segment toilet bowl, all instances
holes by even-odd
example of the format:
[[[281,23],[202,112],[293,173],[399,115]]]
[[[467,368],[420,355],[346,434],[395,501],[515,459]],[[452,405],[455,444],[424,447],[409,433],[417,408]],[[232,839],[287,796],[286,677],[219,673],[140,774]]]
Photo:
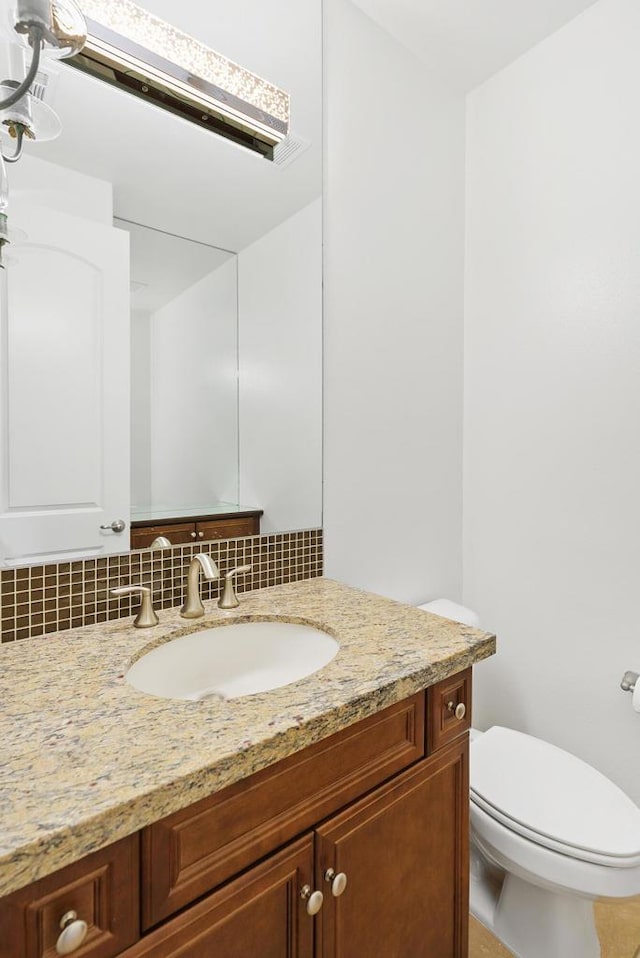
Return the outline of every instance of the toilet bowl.
[[[593,916],[592,900],[603,898],[623,898],[640,894],[640,809],[610,780],[576,757],[548,743],[510,729],[494,727],[472,740],[470,771],[471,793],[471,912],[519,958],[600,958],[600,948]]]
[[[609,779],[575,756],[544,741],[510,729],[495,726],[485,732],[471,732],[470,790],[471,856],[470,910],[518,958],[600,958],[601,953],[593,915],[593,900],[604,898],[625,898],[640,894],[640,809]],[[470,611],[461,608],[460,616],[449,602],[446,618],[469,622]],[[422,607],[439,615],[430,605]]]

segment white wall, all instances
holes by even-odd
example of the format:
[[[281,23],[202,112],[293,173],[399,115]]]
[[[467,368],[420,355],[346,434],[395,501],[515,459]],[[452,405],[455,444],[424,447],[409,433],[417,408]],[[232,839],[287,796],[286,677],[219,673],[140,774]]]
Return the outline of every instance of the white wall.
[[[131,400],[131,503],[133,507],[143,508],[152,502],[151,464],[151,313],[140,310],[131,310],[131,374],[130,378]]]
[[[9,192],[9,223],[11,227],[11,205],[23,198],[30,204],[53,209],[85,219],[97,220],[109,226],[113,226],[113,185],[109,182],[26,154],[16,163],[8,166]]]
[[[345,582],[411,602],[443,595],[461,598],[461,540],[464,167],[464,99],[435,84],[423,65],[347,0],[329,0],[325,5],[326,206],[325,211],[325,499],[326,573]]]
[[[155,506],[191,507],[223,501],[237,502],[238,483],[237,478],[237,282],[236,259],[232,258],[153,314],[151,321],[151,455],[152,501]]]
[[[240,503],[264,509],[261,532],[314,528],[322,524],[322,202],[319,198],[238,254],[240,371]]]
[[[540,735],[585,757],[640,800],[640,773],[637,765],[639,718],[617,686],[626,668],[640,669],[640,630],[638,619],[640,568],[640,9],[637,0],[603,0],[473,94],[468,105],[465,460],[465,602],[479,611],[484,625],[499,634],[499,655],[476,670],[476,720],[479,724],[504,723]]]

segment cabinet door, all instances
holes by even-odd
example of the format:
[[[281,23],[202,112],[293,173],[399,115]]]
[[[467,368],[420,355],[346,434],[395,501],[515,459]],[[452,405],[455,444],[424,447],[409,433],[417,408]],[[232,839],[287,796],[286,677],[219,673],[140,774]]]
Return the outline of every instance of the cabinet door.
[[[317,829],[317,863],[316,886],[326,894],[319,924],[318,958],[462,958],[467,955],[468,871],[468,746],[466,740],[417,765]],[[345,891],[335,898],[325,877],[329,868],[348,877]]]
[[[248,517],[243,518],[203,521],[196,522],[197,539],[205,541],[220,539],[239,538],[259,534],[259,519]]]
[[[192,543],[196,539],[195,523],[179,523],[133,528],[131,532],[131,549],[147,549],[155,539],[160,536],[166,537],[172,545]]]
[[[307,836],[253,868],[149,935],[120,957],[125,958],[247,958],[313,958],[313,918],[308,915],[301,891],[305,885],[311,886],[313,875],[313,836]]]
[[[425,695],[421,692],[319,742],[146,828],[142,833],[143,929],[154,926],[285,844],[399,772],[423,758]]]

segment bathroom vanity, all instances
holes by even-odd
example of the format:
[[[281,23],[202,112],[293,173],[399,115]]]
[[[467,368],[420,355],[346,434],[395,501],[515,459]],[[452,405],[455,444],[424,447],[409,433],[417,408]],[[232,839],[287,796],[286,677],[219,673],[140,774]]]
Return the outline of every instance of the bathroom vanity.
[[[249,509],[221,502],[217,507],[161,510],[156,509],[132,510],[131,519],[131,549],[147,549],[156,538],[161,536],[167,539],[171,545],[189,544],[195,541],[210,541],[220,539],[230,539],[260,534],[260,520],[264,510]]]
[[[48,715],[33,718],[33,747],[46,729],[50,748],[70,761],[68,786],[49,784],[49,806],[38,806],[48,789],[43,775],[53,766],[46,750],[13,795],[2,795],[2,815],[7,827],[0,852],[0,958],[43,958],[53,956],[65,914],[72,934],[73,911],[90,929],[75,953],[85,958],[151,958],[258,955],[262,958],[354,958],[358,956],[463,958],[467,947],[468,877],[468,731],[471,708],[471,665],[494,652],[493,636],[324,579],[244,595],[241,609],[219,621],[279,619],[316,624],[340,642],[337,658],[317,674],[283,689],[231,701],[174,702],[141,695],[124,682],[123,655],[129,663],[153,645],[187,631],[176,613],[165,614],[156,635],[141,636],[124,623],[65,634],[71,657],[85,658],[86,682],[94,697],[93,711],[83,694],[54,732],[50,723],[65,710],[51,701]],[[43,659],[53,663],[59,638],[29,642],[17,678],[24,683],[39,644]],[[3,678],[21,657],[17,648],[3,663]],[[10,746],[9,762],[18,767],[20,748]],[[37,760],[24,739],[23,761]],[[94,644],[102,634],[102,661]],[[98,740],[102,742],[102,762],[94,752]]]

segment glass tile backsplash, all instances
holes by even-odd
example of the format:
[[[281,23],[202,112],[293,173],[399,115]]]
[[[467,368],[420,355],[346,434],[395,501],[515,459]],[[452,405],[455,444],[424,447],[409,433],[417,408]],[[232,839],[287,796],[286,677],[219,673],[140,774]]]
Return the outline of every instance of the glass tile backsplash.
[[[238,593],[321,576],[323,572],[323,536],[321,528],[302,531],[207,542],[158,550],[145,550],[80,561],[0,571],[0,629],[2,642],[14,641],[131,615],[139,603],[139,596],[113,597],[110,592],[114,587],[131,584],[151,585],[156,609],[170,608],[182,604],[188,564],[195,553],[204,552],[211,556],[220,570],[220,579],[202,583],[202,599],[218,598],[226,571],[241,565],[251,565],[251,572],[237,579]]]

